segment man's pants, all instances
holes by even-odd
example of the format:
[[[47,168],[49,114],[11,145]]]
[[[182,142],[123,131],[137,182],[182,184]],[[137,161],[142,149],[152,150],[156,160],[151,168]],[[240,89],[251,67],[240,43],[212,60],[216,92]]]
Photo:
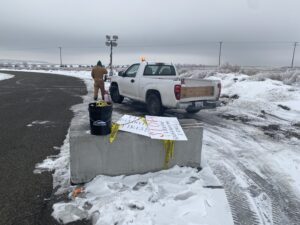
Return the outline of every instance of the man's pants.
[[[98,94],[99,90],[100,89],[102,97],[102,100],[104,100],[105,90],[104,85],[104,81],[102,80],[100,81],[95,81],[94,86],[94,98],[96,99],[98,98]]]

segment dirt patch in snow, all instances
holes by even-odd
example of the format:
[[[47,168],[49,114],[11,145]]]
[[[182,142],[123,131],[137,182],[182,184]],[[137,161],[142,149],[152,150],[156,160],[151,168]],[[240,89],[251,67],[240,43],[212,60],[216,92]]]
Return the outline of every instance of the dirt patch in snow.
[[[277,124],[273,124],[266,126],[262,126],[261,128],[266,131],[276,131],[280,130],[280,126]]]
[[[281,109],[288,110],[289,112],[290,108],[287,106],[286,106],[279,104],[278,107],[283,108]]]
[[[235,94],[234,95],[230,95],[230,96],[226,94],[222,94],[224,95],[220,96],[220,100],[223,105],[227,105],[229,102],[233,102],[234,100],[239,99],[239,95]]]
[[[292,126],[300,128],[300,122],[298,122],[293,124],[292,125]]]
[[[234,99],[238,99],[239,97],[239,95],[235,94],[230,96],[226,94],[222,94],[224,95],[220,96],[220,98],[225,98]]]
[[[256,125],[251,123],[252,120],[247,116],[245,115],[222,114],[221,114],[218,116],[227,120],[233,120],[231,121],[241,122],[248,125],[256,127],[261,130],[262,130],[264,134],[274,139],[279,140],[285,138],[295,138],[300,139],[300,132],[298,128],[300,127],[300,122],[298,123],[292,124],[291,128],[285,127],[283,127],[278,124],[271,124],[263,126]],[[257,116],[260,117],[265,118],[265,114],[263,110],[261,114]],[[297,128],[295,130],[294,126],[295,127]]]
[[[226,114],[220,114],[222,115],[217,115],[220,117],[228,120],[239,121],[243,122],[244,123],[250,122],[252,120],[249,117],[240,115]]]
[[[276,139],[280,139],[281,137],[290,138],[295,138],[300,139],[300,133],[293,129],[285,129],[280,127],[280,125],[276,124],[271,124],[267,126],[263,126],[259,127],[264,131],[264,134]]]

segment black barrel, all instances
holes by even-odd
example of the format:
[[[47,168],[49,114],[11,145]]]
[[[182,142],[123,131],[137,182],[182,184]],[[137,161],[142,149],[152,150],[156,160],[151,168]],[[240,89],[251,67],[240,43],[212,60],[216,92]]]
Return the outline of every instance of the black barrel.
[[[100,107],[96,106],[96,103],[90,103],[89,106],[89,110],[90,124],[91,134],[96,135],[106,135],[111,133],[111,126],[112,108],[112,104],[110,103],[109,102],[107,106],[104,106]]]

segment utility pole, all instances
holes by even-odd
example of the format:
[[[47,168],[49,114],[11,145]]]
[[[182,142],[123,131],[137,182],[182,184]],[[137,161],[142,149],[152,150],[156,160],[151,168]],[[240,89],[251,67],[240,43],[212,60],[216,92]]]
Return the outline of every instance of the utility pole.
[[[113,46],[111,42],[110,43],[110,69],[112,72],[112,60],[113,50]]]
[[[293,54],[292,59],[291,68],[295,67],[294,66],[294,61],[296,49],[298,42],[295,42],[294,45]]]
[[[222,46],[223,42],[221,42],[223,41],[219,42],[219,61],[218,65],[220,68],[221,64],[221,60]]]
[[[59,47],[60,51],[60,67],[62,67],[62,47]]]
[[[112,38],[110,35],[106,35],[106,46],[110,47],[110,65],[109,63],[110,70],[110,74],[108,75],[112,76],[113,74],[112,65],[113,51],[113,47],[117,47],[118,43],[117,45],[118,36],[117,35],[113,35]]]

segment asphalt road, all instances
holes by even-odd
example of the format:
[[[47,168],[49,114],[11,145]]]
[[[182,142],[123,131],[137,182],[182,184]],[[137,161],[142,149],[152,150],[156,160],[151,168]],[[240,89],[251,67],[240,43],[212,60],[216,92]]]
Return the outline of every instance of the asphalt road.
[[[73,113],[70,109],[71,106],[82,102],[81,96],[86,94],[86,88],[84,84],[80,79],[58,75],[53,75],[36,73],[18,72],[4,72],[16,75],[11,79],[0,81],[0,195],[0,225],[36,225],[57,224],[51,216],[52,210],[51,204],[52,188],[52,176],[50,173],[34,174],[33,172],[36,163],[42,162],[47,156],[59,154],[53,147],[62,145],[68,130]],[[50,121],[45,124],[35,124],[28,126],[26,126],[34,121]]]

